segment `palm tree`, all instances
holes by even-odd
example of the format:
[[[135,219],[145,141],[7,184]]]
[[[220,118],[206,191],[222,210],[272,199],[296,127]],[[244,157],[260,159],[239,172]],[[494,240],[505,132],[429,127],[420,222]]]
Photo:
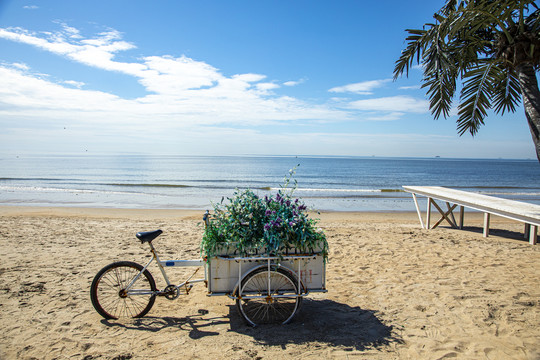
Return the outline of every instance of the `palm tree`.
[[[469,132],[473,136],[477,133],[485,118],[489,109],[493,109],[496,113],[514,112],[522,97],[527,121],[529,125],[537,156],[540,162],[540,94],[536,73],[540,68],[540,9],[534,0],[446,0],[446,4],[434,15],[435,22],[425,24],[421,30],[408,29],[407,45],[396,62],[394,72],[394,80],[404,73],[408,76],[409,69],[416,63],[423,67],[422,87],[427,89],[432,114],[436,119],[443,115],[446,119],[449,115],[459,79],[462,84],[459,97],[457,128],[459,135]]]

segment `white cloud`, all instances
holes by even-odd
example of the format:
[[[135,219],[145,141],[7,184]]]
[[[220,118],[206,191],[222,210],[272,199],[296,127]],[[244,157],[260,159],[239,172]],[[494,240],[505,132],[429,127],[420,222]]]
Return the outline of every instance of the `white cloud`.
[[[409,96],[395,96],[391,97],[386,97],[362,100],[354,101],[349,104],[350,107],[358,110],[367,111],[379,111],[400,112],[427,113],[429,110],[429,104],[427,100],[414,98]]]
[[[35,10],[39,8],[38,6],[34,5],[25,5],[27,6],[23,6],[23,9],[31,10]]]
[[[184,56],[177,58],[169,56],[158,57],[157,55],[144,58],[144,67],[138,70],[133,66],[134,71],[133,74],[140,78],[139,82],[149,91],[161,94],[180,94],[184,91],[191,89],[197,89],[214,85],[224,77],[213,67],[205,63],[196,61]]]
[[[265,75],[250,73],[225,76],[216,68],[206,63],[183,56],[147,56],[131,62],[116,61],[115,57],[119,52],[134,49],[134,45],[122,40],[121,34],[114,30],[109,30],[91,38],[82,37],[79,31],[64,24],[60,24],[63,30],[51,33],[33,33],[20,28],[0,29],[0,38],[25,43],[95,68],[124,73],[136,79],[148,91],[145,96],[130,100],[100,91],[91,91],[80,89],[84,84],[73,79],[58,83],[50,82],[47,77],[28,74],[8,66],[0,67],[0,102],[6,110],[0,111],[0,115],[42,119],[80,121],[112,122],[120,124],[152,121],[163,125],[180,127],[186,124],[228,124],[255,125],[278,121],[339,121],[352,119],[351,111],[328,104],[314,104],[290,97],[276,95],[272,90],[280,88],[276,82],[267,80]]]
[[[268,94],[271,90],[280,88],[280,86],[278,84],[274,83],[258,83],[257,85],[256,83],[256,88],[262,93]]]
[[[286,86],[290,87],[299,85],[305,82],[307,80],[304,78],[301,79],[296,81],[287,81],[282,84],[285,86]]]
[[[421,85],[415,85],[413,86],[402,86],[398,88],[401,90],[414,90],[421,89]]]
[[[403,112],[390,112],[392,113],[383,114],[379,114],[369,115],[365,117],[365,120],[376,121],[393,121],[398,120],[402,118],[404,114]]]
[[[346,85],[332,88],[328,92],[341,93],[353,93],[363,95],[368,95],[372,94],[372,90],[376,88],[382,87],[384,84],[393,81],[390,79],[385,79],[381,80],[375,80],[356,83]]]
[[[14,63],[10,65],[17,69],[24,71],[28,71],[30,69],[29,66],[23,63]]]
[[[123,99],[115,95],[103,92],[79,89],[84,84],[69,79],[67,83],[76,87],[66,87],[43,78],[8,67],[0,67],[0,121],[11,121],[15,119],[33,119],[37,122],[45,121],[75,124],[89,124],[106,123],[116,126],[135,128],[151,123],[165,129],[181,128],[198,124],[260,125],[278,121],[321,120],[331,121],[349,119],[349,114],[345,111],[337,110],[325,105],[313,105],[291,97],[261,96],[261,90],[253,87],[253,82],[264,77],[251,74],[235,76],[228,78],[221,76],[215,85],[209,88],[180,90],[178,94],[152,94],[136,99]],[[159,89],[163,90],[168,85],[160,84]]]
[[[113,30],[101,33],[96,37],[92,39],[83,39],[77,30],[62,24],[63,30],[55,32],[33,33],[21,28],[0,28],[0,38],[22,43],[34,46],[58,55],[66,56],[68,58],[87,65],[107,70],[122,72],[133,75],[137,72],[144,69],[144,65],[134,63],[130,64],[111,61],[114,57],[115,53],[136,48],[133,44],[120,40],[120,35],[117,31]]]
[[[82,37],[79,30],[66,24],[66,23],[59,21],[54,21],[54,23],[56,23],[62,27],[63,29],[63,34],[61,33],[55,33],[56,37],[61,39],[64,37],[64,33],[68,38],[78,39]]]
[[[75,87],[79,89],[83,87],[85,84],[82,82],[72,80],[68,80],[63,82],[64,83],[71,86]]]
[[[5,105],[0,107],[0,114],[9,114],[15,117],[32,114],[36,114],[37,118],[54,118],[59,115],[58,111],[90,111],[98,109],[102,109],[112,102],[118,101],[120,99],[113,95],[101,92],[93,91],[89,91],[67,88],[62,86],[29,74],[24,74],[16,70],[0,66],[0,78],[2,78],[2,86],[0,86],[0,104]],[[68,112],[65,117],[73,116],[75,114]]]

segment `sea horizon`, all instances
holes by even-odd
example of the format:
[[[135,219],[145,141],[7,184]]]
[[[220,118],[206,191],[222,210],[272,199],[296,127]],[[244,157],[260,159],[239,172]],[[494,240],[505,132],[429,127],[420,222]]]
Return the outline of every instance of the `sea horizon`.
[[[16,153],[5,153],[0,155],[0,162],[6,158],[19,157],[79,157],[106,156],[106,157],[115,156],[168,157],[199,157],[203,158],[214,157],[236,158],[239,157],[254,157],[267,158],[271,157],[282,158],[334,158],[383,159],[436,159],[459,160],[505,160],[528,161],[536,162],[540,166],[538,159],[530,157],[526,158],[500,157],[453,157],[434,155],[436,156],[404,156],[382,155],[357,155],[335,154],[326,155],[324,154],[267,154],[245,153],[216,155],[214,154],[191,154],[167,153],[107,152],[67,152],[69,153],[61,152],[40,153],[36,152],[18,152]]]
[[[236,190],[251,189],[261,196],[271,196],[279,190],[290,170],[296,169],[292,184],[297,181],[294,196],[302,198],[311,209],[323,211],[415,211],[412,197],[402,189],[404,185],[421,185],[444,186],[522,201],[540,204],[540,186],[537,181],[540,174],[540,167],[535,159],[483,159],[467,158],[291,155],[143,155],[132,154],[104,155],[83,153],[62,155],[38,154],[0,156],[0,165],[3,169],[0,178],[0,205],[166,209],[208,209],[232,196]]]

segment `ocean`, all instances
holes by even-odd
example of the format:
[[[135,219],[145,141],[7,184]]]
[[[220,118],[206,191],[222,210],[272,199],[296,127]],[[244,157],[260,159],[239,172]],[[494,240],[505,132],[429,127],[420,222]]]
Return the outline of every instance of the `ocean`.
[[[236,189],[250,188],[262,196],[276,193],[291,169],[297,168],[293,179],[298,183],[294,194],[314,210],[327,211],[415,211],[411,195],[401,190],[403,185],[421,185],[444,186],[505,198],[540,204],[540,164],[535,160],[416,158],[273,156],[148,156],[141,155],[92,156],[0,156],[0,205],[21,205],[112,208],[183,209],[212,209],[213,205],[233,195]]]

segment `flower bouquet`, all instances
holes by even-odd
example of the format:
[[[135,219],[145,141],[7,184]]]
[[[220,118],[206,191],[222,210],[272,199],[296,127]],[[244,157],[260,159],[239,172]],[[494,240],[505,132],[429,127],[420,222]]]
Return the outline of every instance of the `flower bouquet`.
[[[278,256],[291,253],[306,254],[320,253],[326,259],[328,251],[328,246],[324,232],[317,225],[317,221],[309,217],[306,205],[301,200],[292,196],[297,183],[292,189],[288,189],[294,170],[289,171],[289,177],[285,179],[285,183],[275,195],[262,198],[249,189],[235,192],[232,198],[228,198],[228,202],[215,205],[211,221],[206,228],[201,245],[201,253],[208,258],[218,255],[234,253],[244,256],[261,255]]]

